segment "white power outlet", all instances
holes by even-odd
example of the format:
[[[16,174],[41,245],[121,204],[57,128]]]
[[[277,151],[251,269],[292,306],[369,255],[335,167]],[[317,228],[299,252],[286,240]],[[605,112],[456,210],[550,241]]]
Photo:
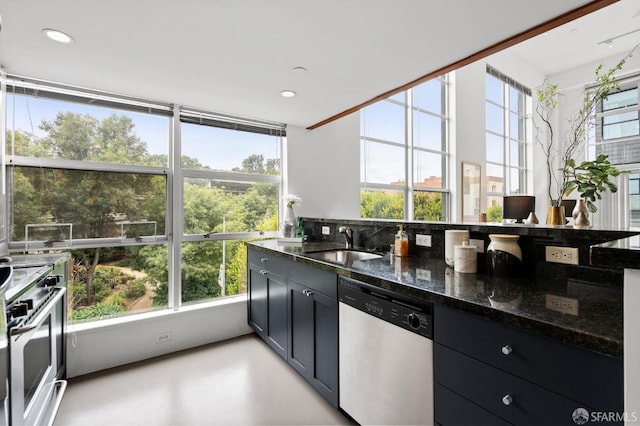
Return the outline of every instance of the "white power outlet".
[[[578,316],[579,306],[579,300],[574,298],[570,298],[551,294],[546,294],[546,308],[552,310],[559,312],[576,316]]]
[[[578,248],[568,247],[546,246],[545,249],[545,260],[549,262],[566,264],[579,265],[579,259]]]
[[[430,247],[432,246],[432,236],[430,235],[416,234],[416,244],[417,246]]]
[[[330,227],[328,226],[322,226],[322,235],[330,235]]]
[[[172,336],[171,332],[163,332],[158,334],[157,333],[155,340],[156,343],[163,343],[167,342],[171,340]]]

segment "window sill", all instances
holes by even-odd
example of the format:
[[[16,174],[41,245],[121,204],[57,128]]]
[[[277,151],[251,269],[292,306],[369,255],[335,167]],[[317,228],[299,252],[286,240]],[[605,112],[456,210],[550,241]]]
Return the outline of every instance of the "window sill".
[[[172,316],[179,316],[199,311],[214,309],[217,307],[235,304],[246,304],[246,294],[242,294],[218,299],[206,302],[187,305],[182,306],[179,310],[175,310],[167,308],[142,313],[132,314],[114,318],[76,323],[69,323],[68,328],[69,332],[74,333],[81,333],[89,330],[94,331],[101,329],[121,327],[129,325],[132,323],[151,322],[159,318],[165,319]]]

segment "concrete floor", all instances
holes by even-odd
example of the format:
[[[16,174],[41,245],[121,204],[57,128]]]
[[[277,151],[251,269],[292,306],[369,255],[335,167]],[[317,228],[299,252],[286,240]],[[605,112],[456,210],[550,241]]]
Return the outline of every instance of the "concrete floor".
[[[237,338],[69,380],[68,387],[55,420],[54,425],[277,425],[350,425],[349,420],[324,400],[306,381],[254,334]]]

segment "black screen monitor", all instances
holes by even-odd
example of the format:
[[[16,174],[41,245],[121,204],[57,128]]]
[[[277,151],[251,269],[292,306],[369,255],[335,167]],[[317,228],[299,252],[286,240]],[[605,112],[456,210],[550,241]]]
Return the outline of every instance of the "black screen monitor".
[[[530,213],[535,211],[535,196],[503,196],[503,219],[514,219],[518,222],[523,222],[528,217]]]
[[[565,217],[568,218],[572,217],[572,212],[575,207],[577,200],[573,199],[563,199],[560,205],[564,207],[565,209]]]

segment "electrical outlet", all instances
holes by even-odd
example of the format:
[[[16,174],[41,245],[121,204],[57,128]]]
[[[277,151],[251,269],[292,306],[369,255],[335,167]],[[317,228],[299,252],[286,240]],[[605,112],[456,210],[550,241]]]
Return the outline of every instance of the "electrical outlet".
[[[484,253],[484,240],[478,239],[469,239],[469,245],[475,246],[476,248],[476,252],[479,253]]]
[[[330,235],[330,227],[328,226],[322,226],[322,235]]]
[[[568,247],[546,246],[545,249],[545,260],[548,262],[577,265],[578,265],[579,261],[578,248]]]
[[[172,336],[171,333],[172,332],[164,332],[156,335],[155,341],[157,344],[160,343],[164,343],[170,341]]]
[[[579,300],[574,298],[570,298],[551,294],[546,294],[546,308],[552,310],[559,312],[576,316],[578,316],[579,306]]]
[[[416,234],[416,244],[417,246],[430,247],[432,246],[432,236],[430,235]]]

